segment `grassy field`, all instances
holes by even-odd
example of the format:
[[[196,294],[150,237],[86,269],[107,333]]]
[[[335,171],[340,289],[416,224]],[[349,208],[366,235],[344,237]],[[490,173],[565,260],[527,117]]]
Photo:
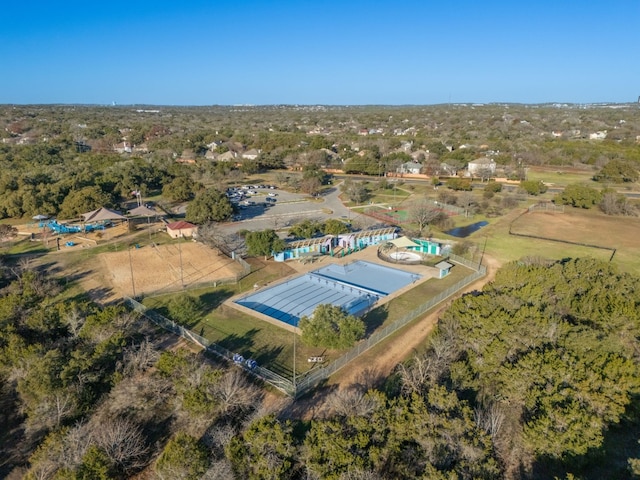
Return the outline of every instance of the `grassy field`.
[[[294,351],[294,334],[288,331],[227,306],[222,302],[251,288],[254,283],[266,283],[291,273],[289,267],[284,264],[262,263],[262,267],[244,279],[240,286],[231,285],[211,289],[190,291],[189,294],[198,297],[206,306],[206,314],[188,326],[193,331],[233,352],[255,360],[260,364],[290,379],[293,373]],[[443,279],[430,279],[381,306],[370,311],[363,317],[369,334],[401,318],[435,295],[454,284],[472,272],[462,266],[454,268],[449,276]],[[329,362],[341,355],[343,351],[330,351],[303,345],[298,336],[295,347],[296,373],[299,375],[319,366],[306,362],[309,356],[324,356]],[[144,299],[145,306],[162,310],[171,299],[172,294],[161,297]]]
[[[584,257],[591,257],[609,261],[612,255],[612,251],[566,243],[561,241],[582,243],[617,249],[612,261],[623,271],[640,274],[640,244],[637,240],[640,236],[640,219],[636,218],[607,216],[594,209],[588,210],[566,207],[564,213],[549,213],[537,212],[520,216],[524,209],[516,210],[503,217],[491,220],[490,224],[468,238],[483,247],[486,241],[486,252],[503,263],[519,259],[526,256],[537,256],[553,259]],[[543,240],[509,235],[509,227],[512,222],[512,232],[543,237],[555,240]]]
[[[603,185],[593,181],[593,176],[595,172],[590,170],[562,169],[559,167],[555,169],[547,167],[532,167],[527,170],[527,180],[538,181],[543,181],[545,184],[557,186],[565,186],[571,184],[590,184],[592,187],[600,189]]]

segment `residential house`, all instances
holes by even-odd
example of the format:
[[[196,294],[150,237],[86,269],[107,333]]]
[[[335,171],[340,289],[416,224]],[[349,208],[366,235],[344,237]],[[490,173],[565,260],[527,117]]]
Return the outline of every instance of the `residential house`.
[[[469,176],[486,176],[488,171],[491,175],[495,175],[496,165],[494,160],[487,157],[482,157],[472,161],[468,163],[467,170]]]
[[[396,169],[397,173],[404,174],[421,174],[422,164],[415,161],[410,161],[402,164]]]
[[[237,157],[237,153],[233,151],[229,150],[229,151],[219,155],[216,160],[219,161],[227,162],[231,161],[235,161]]]
[[[589,139],[592,140],[604,140],[607,136],[607,132],[606,130],[604,131],[599,131],[594,133],[590,133],[589,135]]]
[[[251,149],[241,154],[243,159],[255,160],[260,155],[261,151],[262,150],[255,149]]]

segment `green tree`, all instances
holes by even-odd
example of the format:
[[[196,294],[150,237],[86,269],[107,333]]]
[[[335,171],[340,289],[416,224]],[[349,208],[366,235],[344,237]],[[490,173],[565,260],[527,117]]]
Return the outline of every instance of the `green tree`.
[[[167,306],[167,308],[170,318],[177,323],[188,327],[196,324],[202,314],[203,306],[199,299],[191,295],[183,294],[172,297]]]
[[[227,220],[233,215],[233,207],[225,194],[216,189],[210,188],[197,195],[195,199],[187,206],[186,215],[186,219],[197,224],[202,224],[213,221],[219,222]]]
[[[293,225],[289,229],[289,235],[296,238],[306,238],[304,239],[312,238],[322,232],[323,225],[318,221],[310,219],[305,219]]]
[[[175,177],[170,183],[165,184],[162,189],[162,195],[171,201],[177,202],[191,200],[194,196],[196,191],[203,187],[199,184],[195,183],[190,179],[183,176]]]
[[[611,160],[594,176],[594,180],[601,182],[628,183],[637,181],[639,177],[638,168],[634,166],[631,162],[619,160]]]
[[[296,450],[293,439],[292,426],[289,422],[281,422],[273,415],[269,415],[252,423],[246,431],[239,437],[234,437],[227,447],[226,452],[233,464],[236,472],[240,477],[253,480],[268,479],[277,480],[291,478],[294,472]]]
[[[574,206],[575,207],[589,209],[601,202],[602,198],[602,194],[597,190],[587,186],[578,184],[572,184],[566,186],[562,193],[556,195],[554,202],[561,204]]]
[[[257,231],[248,231],[245,235],[245,241],[249,255],[255,256],[260,255],[266,258],[274,253],[277,253],[283,251],[286,245],[284,241],[280,239],[274,230],[268,229],[267,230]]]
[[[81,214],[98,209],[102,207],[111,207],[113,203],[110,195],[102,191],[101,187],[95,186],[91,186],[77,190],[71,191],[61,204],[58,217],[66,219],[76,218]]]
[[[104,451],[94,445],[93,445],[88,448],[74,477],[74,480],[108,480],[115,478],[111,473],[111,467],[108,456],[104,452]]]
[[[332,235],[336,236],[341,234],[348,233],[350,230],[349,226],[344,222],[340,220],[336,219],[328,219],[323,223],[322,228],[322,232],[326,235]]]
[[[209,460],[206,448],[193,437],[183,432],[179,432],[169,441],[158,458],[155,464],[155,472],[162,479],[173,479],[196,480],[200,479],[207,469],[209,465]]]
[[[339,349],[348,348],[354,345],[356,341],[362,338],[365,332],[365,326],[363,321],[355,316],[349,315],[340,307],[329,304],[321,304],[316,307],[312,316],[310,317],[305,316],[301,318],[298,325],[302,332],[302,341],[307,345]]]
[[[456,191],[471,191],[472,189],[471,181],[466,179],[459,178],[451,178],[446,181],[446,186],[450,189]]]

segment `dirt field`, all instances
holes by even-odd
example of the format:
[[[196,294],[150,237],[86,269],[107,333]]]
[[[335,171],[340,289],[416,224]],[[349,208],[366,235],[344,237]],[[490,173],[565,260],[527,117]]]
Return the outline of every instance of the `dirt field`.
[[[99,258],[102,269],[105,273],[105,279],[119,296],[130,295],[134,286],[136,295],[152,293],[161,290],[171,291],[180,288],[180,285],[189,286],[201,283],[218,281],[226,278],[233,277],[242,271],[238,263],[210,248],[196,242],[186,242],[179,245],[146,246],[123,251],[101,254]]]

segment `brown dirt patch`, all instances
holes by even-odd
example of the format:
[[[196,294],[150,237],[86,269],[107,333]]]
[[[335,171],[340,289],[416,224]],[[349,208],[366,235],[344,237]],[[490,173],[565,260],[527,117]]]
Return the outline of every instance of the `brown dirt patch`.
[[[141,248],[132,248],[124,251],[100,254],[99,259],[106,280],[118,296],[131,295],[134,285],[136,294],[149,294],[163,290],[167,291],[180,290],[181,284],[187,287],[232,278],[241,272],[241,267],[234,261],[219,252],[199,243],[189,242],[180,245],[174,244],[167,245],[145,246]]]
[[[118,301],[123,297],[132,295],[134,285],[136,295],[176,291],[181,290],[181,278],[185,288],[209,284],[236,277],[242,270],[240,265],[216,250],[194,242],[184,242],[180,247],[176,244],[148,246],[98,254],[79,261],[73,261],[61,252],[56,252],[56,267],[64,277],[77,280],[82,290],[88,294],[91,299],[101,304],[107,304]],[[132,284],[132,270],[134,283]]]

